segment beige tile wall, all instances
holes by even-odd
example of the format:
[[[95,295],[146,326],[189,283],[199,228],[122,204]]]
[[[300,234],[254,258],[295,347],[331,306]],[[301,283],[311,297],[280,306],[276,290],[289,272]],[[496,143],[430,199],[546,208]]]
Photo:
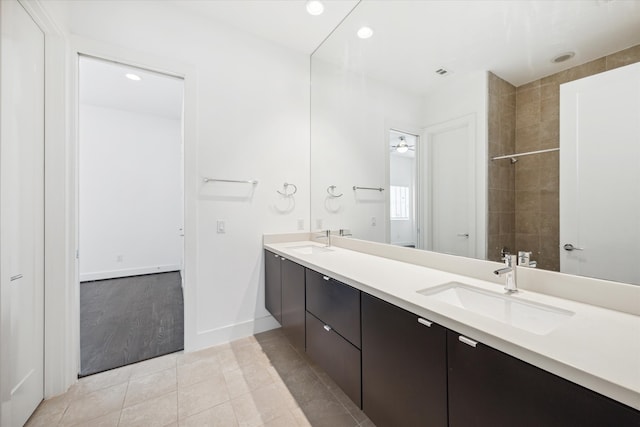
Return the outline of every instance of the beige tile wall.
[[[489,193],[488,212],[488,247],[487,256],[489,260],[500,261],[500,252],[503,247],[507,247],[511,251],[515,250],[515,170],[508,160],[489,161],[488,172],[488,189]],[[488,144],[489,157],[513,153],[515,148],[516,88],[512,85],[489,72],[488,83],[489,98],[488,120],[489,146]]]
[[[525,250],[534,252],[539,268],[559,271],[559,156],[557,152],[521,157],[513,166],[515,173],[515,250]],[[515,106],[515,153],[559,147],[559,85],[571,81],[640,61],[640,45],[627,49],[523,85],[516,89]],[[497,167],[490,164],[489,169],[490,183],[489,198],[491,204],[491,172]],[[492,246],[489,259],[493,259]],[[489,88],[491,101],[491,77]],[[490,121],[492,107],[490,103]],[[508,160],[503,160],[506,164],[510,164]],[[489,216],[491,222],[492,218],[491,212]],[[490,133],[490,147],[492,146]]]

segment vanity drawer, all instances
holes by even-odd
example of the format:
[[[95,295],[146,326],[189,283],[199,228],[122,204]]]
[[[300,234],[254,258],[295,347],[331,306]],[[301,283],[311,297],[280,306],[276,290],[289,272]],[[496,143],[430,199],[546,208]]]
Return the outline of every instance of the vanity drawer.
[[[306,269],[306,309],[333,329],[357,347],[360,348],[361,344],[360,315],[360,291],[312,270]]]
[[[307,311],[306,316],[307,354],[311,359],[327,372],[327,373],[357,405],[361,408],[361,353],[359,349],[339,335],[328,325],[318,319]]]

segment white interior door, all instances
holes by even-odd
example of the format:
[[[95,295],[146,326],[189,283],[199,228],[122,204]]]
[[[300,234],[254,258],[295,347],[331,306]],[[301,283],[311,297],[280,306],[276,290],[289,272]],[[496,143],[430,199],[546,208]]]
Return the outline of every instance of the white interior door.
[[[638,63],[561,85],[560,166],[560,259],[562,272],[625,282],[640,284],[640,174],[640,63]],[[569,243],[576,249],[570,250],[564,249]]]
[[[22,426],[43,398],[43,319],[44,209],[44,34],[17,1],[1,1],[2,50],[1,161],[0,196],[1,200],[2,302],[3,425]]]
[[[464,117],[426,128],[425,168],[424,173],[426,196],[424,210],[426,217],[427,231],[426,242],[428,250],[474,258],[476,233],[475,220],[475,189],[474,145],[475,133],[472,117]]]

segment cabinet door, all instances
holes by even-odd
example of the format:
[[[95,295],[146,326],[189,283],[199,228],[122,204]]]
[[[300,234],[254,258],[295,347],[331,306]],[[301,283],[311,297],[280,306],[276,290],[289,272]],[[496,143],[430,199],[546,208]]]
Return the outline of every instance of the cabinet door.
[[[306,306],[308,311],[329,325],[338,333],[360,349],[360,291],[314,271],[306,269]]]
[[[378,427],[392,426],[447,426],[447,384],[446,329],[433,323],[429,326],[418,322],[420,317],[367,294],[362,293],[362,390],[363,410]]]
[[[449,331],[447,336],[449,376],[449,425],[453,427],[466,426],[538,426],[551,427],[582,426],[598,426],[640,426],[640,412],[501,352],[479,343],[474,347],[459,341],[460,334]]]
[[[281,262],[282,305],[281,316],[281,322],[283,331],[294,346],[304,351],[305,347],[305,267],[286,259]]]
[[[281,312],[281,261],[280,256],[271,252],[265,250],[265,305],[268,310],[278,322],[282,323]]]
[[[307,343],[307,353],[311,359],[327,372],[327,373],[357,405],[361,408],[361,354],[359,349],[354,346],[319,319],[307,312],[306,317]]]

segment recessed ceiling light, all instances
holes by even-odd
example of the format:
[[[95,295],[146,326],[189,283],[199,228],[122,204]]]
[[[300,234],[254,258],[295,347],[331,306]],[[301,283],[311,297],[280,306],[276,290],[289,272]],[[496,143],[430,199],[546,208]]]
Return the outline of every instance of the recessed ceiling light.
[[[362,39],[367,39],[373,36],[373,31],[370,27],[364,26],[357,31],[357,33],[358,37]]]
[[[322,14],[324,10],[324,6],[321,1],[315,0],[308,0],[306,3],[306,7],[308,14],[316,16]]]
[[[574,57],[575,56],[575,52],[571,51],[570,52],[566,52],[558,55],[554,57],[551,61],[554,63],[559,63],[564,62]]]
[[[141,77],[135,74],[129,73],[128,72],[125,76],[129,79],[135,81],[140,81],[141,79]]]

